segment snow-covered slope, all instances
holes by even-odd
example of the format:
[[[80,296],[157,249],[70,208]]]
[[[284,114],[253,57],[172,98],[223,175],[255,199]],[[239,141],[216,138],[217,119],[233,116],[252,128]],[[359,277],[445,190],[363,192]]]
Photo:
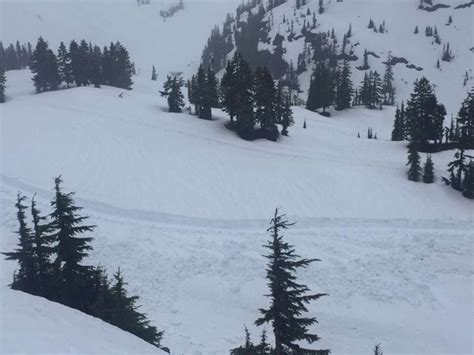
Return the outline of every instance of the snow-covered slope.
[[[266,141],[250,142],[240,140],[224,127],[226,116],[218,112],[219,122],[206,122],[189,115],[166,113],[166,102],[156,94],[158,87],[151,81],[141,81],[137,78],[137,89],[118,97],[122,90],[110,88],[98,90],[90,87],[42,94],[12,97],[2,108],[2,175],[6,183],[42,193],[49,188],[51,178],[61,173],[70,188],[77,191],[90,203],[124,209],[124,214],[163,214],[226,219],[245,219],[266,218],[273,207],[283,206],[293,214],[302,217],[393,218],[472,218],[472,203],[439,181],[432,185],[409,183],[405,175],[406,148],[404,143],[389,142],[393,111],[388,109],[382,112],[356,109],[330,120],[300,108],[295,108],[295,125],[291,130],[291,138],[283,138],[278,144]],[[9,72],[9,91],[16,92],[32,90],[29,71]],[[434,155],[437,176],[446,175],[447,162],[453,157],[452,151]],[[364,140],[368,126],[377,133],[379,140]],[[303,129],[303,120],[307,120],[308,129]],[[359,131],[362,139],[356,139]]]
[[[5,354],[95,354],[167,354],[135,336],[107,323],[78,311],[39,297],[32,296],[22,292],[2,289],[1,294],[0,347],[0,353]]]
[[[136,77],[136,89],[119,98],[120,90],[112,88],[79,88],[33,95],[29,71],[10,71],[8,75],[9,101],[1,107],[1,250],[12,250],[16,242],[14,200],[18,190],[30,196],[35,192],[42,211],[48,212],[53,177],[62,173],[67,191],[77,191],[77,200],[97,227],[90,263],[103,265],[110,271],[122,266],[132,293],[141,295],[142,309],[160,330],[165,330],[164,345],[170,347],[174,354],[223,354],[240,343],[244,322],[256,336],[259,331],[252,326],[259,307],[266,306],[263,248],[267,223],[275,207],[282,207],[299,224],[286,234],[302,256],[322,258],[322,262],[305,271],[300,277],[313,289],[331,295],[312,305],[309,311],[321,321],[315,330],[323,339],[318,346],[332,349],[335,354],[368,354],[375,343],[383,342],[387,353],[441,354],[446,353],[469,354],[472,349],[472,257],[473,203],[438,181],[432,185],[408,182],[405,176],[406,149],[403,143],[388,142],[393,112],[356,109],[333,120],[295,107],[296,126],[279,143],[242,141],[224,127],[225,114],[217,112],[218,120],[209,122],[184,114],[165,113],[165,102],[156,93],[156,83]],[[16,265],[1,260],[2,286],[0,293],[3,307],[9,307],[10,297],[2,297]],[[453,151],[433,155],[438,177],[443,175]],[[363,136],[368,126],[373,127],[380,140],[356,139],[357,131]],[[309,127],[302,129],[304,119]]]
[[[168,72],[193,72],[199,63],[201,51],[206,42],[210,29],[221,22],[227,12],[234,10],[240,0],[184,0],[184,10],[178,12],[171,18],[163,19],[160,15],[160,10],[167,9],[179,0],[151,0],[149,5],[137,6],[137,0],[21,0],[0,0],[1,27],[0,37],[5,45],[15,41],[36,43],[39,36],[43,36],[56,51],[61,40],[68,44],[72,39],[85,39],[102,46],[107,45],[112,41],[120,41],[127,47],[140,75],[150,78],[153,64],[157,67],[160,78],[165,78]]]
[[[334,31],[337,38],[337,53],[341,52],[343,37],[351,25],[352,33],[345,52],[359,58],[352,62],[353,81],[356,89],[363,79],[365,71],[356,69],[363,64],[364,49],[375,55],[368,55],[370,70],[377,70],[382,75],[389,52],[394,57],[407,59],[408,63],[395,64],[394,69],[398,102],[406,101],[412,91],[415,79],[425,76],[436,85],[440,101],[446,105],[449,114],[458,112],[460,105],[470,87],[474,84],[472,67],[474,42],[473,29],[474,6],[456,9],[458,5],[469,3],[469,0],[458,0],[444,1],[449,7],[430,12],[419,8],[420,0],[395,0],[391,1],[373,0],[324,0],[324,13],[319,14],[319,0],[307,0],[306,4],[296,9],[296,0],[288,0],[268,12],[268,0],[256,1],[257,5],[249,11],[257,13],[258,3],[263,3],[267,11],[262,22],[262,27],[268,27],[268,37],[260,41],[258,47],[260,51],[274,51],[276,35],[283,37],[282,46],[284,50],[283,59],[297,67],[299,54],[303,53],[306,40],[302,33],[303,25],[312,33]],[[305,101],[309,84],[309,79],[314,66],[311,49],[306,62],[307,71],[298,76],[302,91],[301,98]],[[426,26],[437,27],[442,44],[435,44],[433,37],[425,37]],[[443,46],[449,43],[455,58],[450,63],[441,61]],[[385,33],[377,33],[367,27],[371,18],[377,27],[385,22]],[[244,11],[231,25],[238,25],[248,19],[248,11]],[[464,86],[463,77],[467,71],[471,79]],[[314,12],[318,26],[312,29]],[[439,58],[442,68],[436,69],[436,63]],[[423,69],[419,71],[406,65],[411,65]],[[419,30],[419,34],[413,34],[417,25]],[[449,15],[454,23],[448,24]],[[442,2],[434,0],[434,5]],[[228,57],[233,55],[233,50]]]

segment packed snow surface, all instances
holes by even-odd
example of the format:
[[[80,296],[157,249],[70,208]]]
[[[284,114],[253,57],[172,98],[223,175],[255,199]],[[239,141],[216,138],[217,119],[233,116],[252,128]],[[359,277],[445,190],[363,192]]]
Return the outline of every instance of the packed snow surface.
[[[135,336],[107,323],[78,311],[53,302],[18,291],[2,290],[0,345],[0,353],[5,354],[128,354],[165,354],[165,353]]]
[[[48,213],[54,176],[63,175],[66,191],[76,191],[78,203],[97,225],[90,263],[104,265],[111,272],[121,265],[133,293],[141,295],[142,309],[166,335],[163,344],[170,347],[174,354],[223,354],[241,343],[244,323],[257,336],[259,331],[252,326],[260,307],[266,307],[264,244],[268,237],[264,231],[276,206],[299,223],[285,234],[304,257],[316,257],[323,260],[301,273],[300,278],[315,291],[330,294],[312,305],[309,312],[321,322],[314,329],[323,338],[316,347],[332,349],[335,354],[368,354],[376,343],[383,343],[387,353],[438,354],[467,354],[472,353],[473,203],[439,181],[454,152],[433,154],[438,181],[431,185],[409,182],[405,177],[406,144],[388,141],[394,110],[374,111],[355,109],[328,119],[300,108],[294,108],[296,122],[288,137],[277,142],[244,142],[224,127],[225,114],[216,110],[216,121],[203,121],[186,114],[168,114],[164,100],[157,95],[158,84],[136,78],[135,90],[118,97],[122,91],[114,88],[79,88],[33,95],[29,71],[10,71],[8,75],[8,102],[1,106],[1,175],[1,218],[2,250],[11,250],[16,243],[14,202],[17,190],[31,196],[36,192],[42,211]],[[6,286],[16,265],[2,260],[2,285]],[[1,292],[4,309],[13,301],[4,287]],[[368,126],[378,133],[379,140],[364,139]],[[302,129],[304,119],[309,127]]]

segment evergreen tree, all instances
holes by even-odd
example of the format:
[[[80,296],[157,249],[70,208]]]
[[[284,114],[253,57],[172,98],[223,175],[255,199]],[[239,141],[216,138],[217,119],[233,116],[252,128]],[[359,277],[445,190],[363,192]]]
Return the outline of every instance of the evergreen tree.
[[[91,77],[91,66],[89,46],[85,40],[81,40],[80,44],[77,50],[76,56],[72,59],[76,61],[75,65],[76,67],[76,72],[74,76],[75,81],[78,86],[85,86],[89,85]]]
[[[351,73],[350,64],[348,60],[344,58],[343,66],[340,77],[337,87],[336,96],[336,110],[342,110],[347,109],[351,107],[351,103],[353,91],[352,83],[351,78]]]
[[[405,137],[404,138],[405,134],[404,135],[405,130],[403,117],[401,111],[399,107],[397,107],[395,117],[391,138],[392,141],[403,141]]]
[[[210,105],[213,108],[218,108],[220,107],[219,103],[218,86],[218,81],[216,77],[215,73],[210,64],[207,71],[207,78],[206,76],[207,82],[207,88]]]
[[[48,44],[40,37],[32,57],[30,68],[33,74],[33,80],[37,93],[50,90],[56,90],[60,84],[60,80],[56,57],[52,51],[48,48]]]
[[[458,114],[457,122],[459,126],[459,141],[460,145],[466,149],[474,149],[474,87],[468,94],[467,98],[463,102],[460,110]]]
[[[368,107],[372,109],[379,107],[381,108],[381,106],[383,101],[382,86],[382,81],[380,76],[377,71],[372,72],[374,73],[369,74],[370,81],[369,98]]]
[[[231,350],[230,353],[232,355],[259,355],[256,348],[252,342],[250,338],[250,334],[247,327],[245,325],[244,329],[245,335],[245,341],[244,345],[237,348]]]
[[[118,41],[115,45],[115,58],[113,57],[111,58],[115,61],[116,65],[113,71],[115,78],[115,80],[112,86],[128,90],[131,90],[133,85],[132,76],[132,64],[130,60],[129,54],[126,48],[122,46]],[[112,50],[111,48],[110,53],[113,54]]]
[[[287,222],[284,215],[279,215],[277,209],[271,222],[271,226],[268,230],[271,234],[271,239],[265,247],[270,250],[269,254],[264,256],[269,260],[267,270],[267,276],[270,292],[268,296],[271,300],[270,308],[260,310],[262,317],[256,320],[255,325],[261,325],[271,321],[275,338],[275,355],[283,355],[285,347],[299,353],[304,353],[305,349],[301,348],[296,342],[305,341],[312,343],[319,340],[318,336],[310,333],[308,328],[317,322],[315,317],[308,318],[301,315],[307,311],[306,304],[321,297],[326,294],[308,294],[309,290],[307,286],[297,283],[295,272],[300,268],[305,268],[318,259],[300,259],[293,247],[284,241],[281,232],[293,225]]]
[[[236,105],[234,93],[236,89],[235,80],[235,70],[234,61],[228,61],[226,65],[225,71],[223,75],[221,83],[222,101],[223,110],[228,113],[230,118],[231,124],[234,124],[234,119],[236,115]]]
[[[455,190],[459,191],[463,191],[463,175],[466,171],[466,159],[465,150],[461,147],[455,154],[455,160],[454,160],[448,164],[448,171],[450,174],[450,178],[449,180],[450,184]]]
[[[434,175],[434,167],[431,155],[427,155],[427,157],[426,161],[424,165],[423,172],[423,182],[429,184],[433,183],[435,178]]]
[[[110,323],[143,339],[149,343],[159,347],[164,332],[158,332],[156,327],[150,325],[150,323],[145,314],[138,312],[137,302],[139,298],[138,296],[128,296],[125,288],[126,284],[119,268],[117,272],[113,275],[114,281],[110,289],[112,305],[111,314]]]
[[[410,167],[409,168],[407,175],[409,180],[412,181],[418,182],[420,180],[421,174],[420,157],[416,148],[415,144],[411,143],[410,143],[408,147],[409,148],[408,153],[408,161],[406,165]]]
[[[254,98],[255,102],[255,119],[264,131],[268,131],[276,128],[277,118],[276,91],[273,78],[269,71],[265,68],[257,68],[255,75],[255,94]]]
[[[277,110],[279,118],[279,122],[280,122],[282,126],[282,130],[281,134],[284,136],[288,136],[288,128],[294,125],[293,115],[292,110],[290,104],[290,99],[287,94],[280,89],[278,95],[277,106]]]
[[[71,64],[71,61],[69,53],[64,43],[62,41],[58,50],[58,70],[61,82],[65,82],[68,88],[74,81]]]
[[[18,193],[15,206],[17,210],[17,214],[16,215],[19,226],[17,233],[19,237],[19,242],[16,251],[3,253],[6,257],[7,260],[17,260],[19,265],[19,270],[14,275],[12,284],[9,286],[13,289],[36,294],[36,271],[33,245],[34,241],[32,233],[26,222],[25,210],[26,212],[28,206],[24,205],[25,197]]]
[[[52,281],[52,265],[50,261],[51,256],[53,255],[54,249],[51,244],[52,244],[54,240],[51,234],[52,230],[50,223],[46,222],[46,217],[40,215],[40,211],[37,207],[34,196],[31,202],[31,211],[33,223],[33,228],[32,233],[34,241],[33,254],[35,262],[37,281],[37,288],[38,294],[48,298],[53,286]]]
[[[4,67],[0,65],[0,103],[4,103],[5,101],[5,95],[6,83],[6,79]]]
[[[474,162],[472,159],[466,169],[466,171],[463,183],[463,196],[470,199],[474,199]]]
[[[81,73],[81,62],[79,52],[79,46],[75,40],[70,41],[69,50],[69,60],[70,74],[73,81],[76,85],[78,85],[78,81],[80,81]]]
[[[256,351],[258,355],[270,355],[272,350],[270,344],[268,344],[267,339],[266,331],[265,328],[262,332],[260,340],[260,342],[256,347]]]
[[[90,59],[91,67],[90,69],[91,73],[91,82],[96,88],[100,88],[102,81],[103,83],[102,66],[102,53],[100,47],[96,46],[94,46],[91,52],[91,61]]]
[[[164,84],[164,88],[163,91],[160,91],[161,96],[166,97],[168,102],[169,112],[181,113],[184,106],[183,95],[181,89],[183,85],[181,80],[176,76],[167,76],[167,80]]]
[[[157,81],[157,74],[155,66],[153,64],[152,69],[152,73],[151,80],[153,81]]]
[[[84,225],[83,223],[88,217],[78,215],[82,208],[76,206],[73,199],[73,193],[64,193],[61,186],[62,182],[61,175],[55,179],[55,196],[51,204],[53,211],[50,215],[51,221],[51,226],[53,229],[52,238],[57,243],[55,247],[56,257],[54,263],[56,282],[58,294],[56,296],[60,302],[81,310],[86,310],[87,304],[84,304],[87,292],[87,281],[92,275],[93,267],[82,265],[81,262],[92,248],[90,242],[94,239],[90,237],[79,237],[84,233],[89,232],[94,230],[95,226],[91,225]]]
[[[393,70],[392,57],[390,53],[386,63],[385,70],[382,87],[383,103],[384,105],[393,106],[395,102],[395,93],[396,91],[393,83],[394,79]]]
[[[424,77],[415,81],[415,87],[410,99],[407,104],[406,113],[406,119],[407,129],[409,133],[410,140],[418,144],[423,144],[430,140],[441,141],[442,137],[444,117],[446,113],[444,106],[438,103],[432,84]]]
[[[210,120],[212,119],[212,113],[210,92],[210,88],[208,84],[208,78],[204,69],[200,64],[196,78],[194,90],[193,94],[194,96],[194,102],[196,106],[196,112],[200,118]]]
[[[309,91],[308,96],[307,105],[307,109],[313,111],[322,108],[324,114],[326,111],[326,109],[334,103],[335,95],[333,76],[330,70],[326,66],[323,62],[319,62],[316,67],[312,77]]]

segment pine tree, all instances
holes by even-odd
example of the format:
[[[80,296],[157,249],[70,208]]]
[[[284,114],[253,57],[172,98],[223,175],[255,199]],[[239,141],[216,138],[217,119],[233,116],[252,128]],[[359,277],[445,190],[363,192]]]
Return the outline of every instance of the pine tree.
[[[150,325],[150,323],[145,314],[138,312],[139,305],[136,304],[139,298],[138,296],[128,296],[125,288],[126,284],[119,268],[117,272],[113,275],[114,279],[114,283],[110,288],[112,305],[111,310],[111,316],[109,322],[110,323],[143,339],[149,343],[159,347],[164,332],[158,332],[156,327]]]
[[[446,115],[446,110],[444,106],[438,103],[432,84],[424,77],[415,81],[415,87],[410,99],[407,104],[406,113],[406,119],[407,129],[409,133],[410,140],[418,144],[424,144],[429,140],[442,141],[444,116]]]
[[[38,294],[48,298],[53,286],[52,281],[52,266],[50,259],[54,251],[52,244],[54,240],[51,234],[52,230],[51,224],[46,221],[46,217],[40,215],[40,211],[37,207],[34,196],[31,202],[31,212],[33,223],[33,228],[32,232],[34,241],[33,253],[35,261],[36,272],[38,288],[37,287]]]
[[[256,320],[255,324],[260,325],[271,322],[275,339],[275,355],[283,355],[285,346],[298,353],[302,353],[307,350],[302,348],[295,342],[304,341],[311,343],[320,340],[318,336],[310,333],[308,328],[317,322],[315,317],[308,318],[301,315],[308,311],[305,305],[326,295],[324,294],[314,294],[308,295],[309,290],[307,286],[297,283],[295,272],[300,268],[305,268],[318,259],[300,259],[292,246],[282,240],[281,230],[286,230],[292,225],[286,220],[284,215],[279,215],[277,209],[271,222],[271,226],[268,230],[271,234],[271,239],[265,247],[270,250],[269,254],[264,256],[269,260],[267,270],[267,276],[270,292],[268,296],[271,300],[270,308],[260,310],[262,317]]]
[[[392,141],[403,141],[405,137],[405,133],[404,135],[405,130],[403,117],[400,108],[397,107],[395,117],[391,138]]]
[[[152,73],[151,80],[153,81],[157,81],[157,74],[155,66],[153,64],[152,69]]]
[[[276,128],[277,119],[276,102],[277,95],[273,78],[267,68],[257,68],[255,75],[255,93],[254,97],[255,103],[255,119],[264,131],[269,131]]]
[[[288,128],[294,125],[293,115],[292,110],[290,104],[290,100],[289,95],[285,93],[281,90],[279,90],[278,98],[277,103],[278,101],[278,109],[280,120],[282,126],[282,130],[281,134],[284,136],[288,136]]]
[[[15,206],[17,210],[17,219],[19,226],[17,233],[19,237],[19,242],[16,251],[3,253],[6,257],[7,260],[14,260],[18,261],[19,269],[14,275],[13,281],[10,286],[13,289],[36,294],[36,269],[33,245],[34,241],[32,233],[26,222],[25,210],[26,212],[28,206],[24,205],[25,197],[18,193]]]
[[[78,83],[81,79],[80,80],[81,74],[81,61],[79,53],[79,46],[75,40],[70,41],[69,50],[70,72],[71,78],[76,85],[80,85]]]
[[[474,199],[474,162],[472,159],[466,169],[465,175],[463,183],[463,196],[470,199]]]
[[[167,80],[164,84],[164,88],[163,91],[160,91],[161,96],[166,97],[168,102],[169,112],[181,113],[184,106],[183,95],[181,89],[183,85],[182,80],[176,76],[168,76]]]
[[[91,52],[91,81],[95,88],[100,88],[102,81],[103,83],[102,62],[102,53],[100,47],[96,46],[94,46]]]
[[[308,110],[315,111],[318,109],[322,108],[324,114],[326,111],[326,109],[334,103],[335,95],[334,81],[333,75],[323,62],[319,62],[316,67],[311,80],[310,89],[308,94],[307,107]]]
[[[210,64],[207,71],[207,88],[210,105],[213,108],[218,108],[220,107],[219,103],[218,86],[218,81],[216,77],[215,73]]]
[[[128,90],[131,90],[133,85],[132,76],[132,64],[130,60],[129,54],[126,48],[122,46],[118,41],[115,45],[115,57],[116,67],[114,71],[115,77],[116,78],[114,83],[112,86]],[[113,54],[112,48],[110,53]]]
[[[230,353],[232,355],[259,355],[256,348],[252,342],[250,338],[250,334],[247,327],[245,325],[244,327],[245,337],[245,341],[244,345],[237,348],[231,350]]]
[[[48,48],[48,44],[40,37],[32,57],[30,68],[33,74],[33,80],[37,93],[50,90],[56,90],[60,84],[60,80],[56,57],[52,51]]]
[[[434,167],[431,155],[427,155],[427,157],[426,161],[424,165],[423,172],[423,182],[429,184],[433,183],[435,178],[434,175]]]
[[[336,110],[342,110],[347,109],[351,107],[351,103],[353,91],[352,83],[351,78],[351,73],[350,64],[348,60],[344,58],[343,66],[339,81],[337,86],[336,97]]]
[[[465,150],[461,147],[454,155],[455,160],[454,160],[448,164],[448,172],[450,173],[450,177],[449,181],[451,186],[458,191],[463,191],[463,175],[466,171],[466,157]]]
[[[1,64],[0,67],[0,103],[4,103],[5,102],[5,98],[6,80],[5,71],[3,66]]]
[[[95,225],[84,225],[83,223],[88,217],[78,215],[82,208],[76,206],[73,199],[73,193],[64,193],[61,186],[62,182],[61,175],[55,179],[55,196],[51,204],[53,211],[50,215],[51,221],[51,226],[53,229],[52,238],[57,243],[55,247],[56,257],[54,264],[57,289],[58,293],[57,297],[60,302],[78,309],[82,310],[86,309],[85,299],[87,280],[92,276],[93,267],[82,265],[81,261],[88,256],[88,252],[93,249],[90,243],[94,238],[88,237],[79,237],[84,233],[94,231]]]
[[[260,342],[256,347],[256,349],[257,355],[270,355],[272,350],[270,344],[268,344],[267,339],[266,331],[265,328],[262,332],[260,340]]]
[[[474,149],[474,87],[468,94],[467,98],[463,102],[457,118],[457,122],[459,126],[459,144],[466,149]]]
[[[194,93],[194,102],[196,106],[196,112],[200,118],[210,120],[212,119],[211,99],[210,94],[210,89],[208,83],[208,78],[204,69],[200,64],[196,78],[196,83]]]
[[[73,59],[77,61],[76,64],[75,83],[76,81],[77,86],[85,86],[89,85],[91,77],[91,69],[89,45],[85,40],[81,40],[79,47],[78,47],[76,56]]]
[[[405,165],[409,166],[409,169],[407,175],[409,180],[412,181],[418,182],[420,180],[421,174],[420,157],[416,148],[415,144],[411,143],[410,143],[408,147],[409,148],[408,153],[408,163]]]
[[[386,64],[385,70],[382,87],[383,105],[393,106],[395,102],[395,93],[396,91],[393,83],[394,79],[393,71],[392,58],[391,54],[389,54]]]
[[[64,43],[62,41],[58,50],[58,70],[61,82],[65,82],[67,87],[72,84],[74,80],[72,72],[71,61],[69,53]]]

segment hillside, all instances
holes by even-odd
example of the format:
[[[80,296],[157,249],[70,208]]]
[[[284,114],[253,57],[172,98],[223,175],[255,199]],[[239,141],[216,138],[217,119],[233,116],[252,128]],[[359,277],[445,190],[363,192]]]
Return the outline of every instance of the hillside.
[[[269,217],[276,206],[283,208],[299,225],[287,234],[303,255],[320,257],[323,261],[301,276],[313,290],[328,292],[331,296],[311,306],[310,311],[321,321],[316,330],[323,339],[318,346],[329,347],[337,354],[369,353],[374,344],[380,342],[393,353],[442,354],[454,349],[459,353],[468,353],[471,346],[470,307],[470,281],[472,277],[472,202],[439,182],[429,185],[407,182],[405,175],[405,144],[387,141],[394,112],[357,109],[335,119],[328,119],[300,108],[294,108],[296,124],[280,143],[243,141],[223,127],[226,115],[217,111],[217,121],[206,122],[185,114],[165,113],[165,101],[156,94],[157,84],[135,77],[135,89],[119,98],[121,90],[112,88],[79,88],[33,95],[29,71],[12,71],[8,74],[10,99],[2,108],[2,224],[2,250],[11,250],[15,244],[14,200],[17,190],[31,196],[36,191],[41,210],[48,211],[53,177],[62,173],[67,190],[78,192],[77,200],[97,226],[91,263],[104,265],[109,271],[121,266],[130,284],[131,292],[140,294],[143,309],[158,328],[165,330],[164,344],[177,354],[222,354],[241,343],[243,323],[256,335],[257,330],[252,325],[258,308],[264,304],[264,260],[261,256]],[[433,155],[438,176],[443,175],[452,152]],[[357,131],[365,132],[367,126],[373,127],[381,139],[377,140],[356,139]],[[2,260],[3,285],[8,284],[15,265]],[[12,298],[2,297],[4,308]],[[309,128],[302,129],[304,119]]]
[[[2,308],[0,330],[0,353],[5,354],[137,354],[166,354],[166,353],[132,335],[106,323],[96,318],[91,317],[70,308],[22,292],[1,289]]]
[[[474,6],[467,0],[452,0],[445,8],[436,0],[433,7],[418,9],[419,0],[323,0],[323,13],[319,14],[319,0],[253,0],[246,5],[239,0],[184,0],[184,8],[164,19],[159,11],[167,11],[179,0],[142,0],[139,7],[136,0],[0,0],[1,43],[32,42],[42,35],[55,51],[60,42],[84,38],[103,47],[112,41],[122,41],[137,69],[132,90],[89,85],[36,94],[29,69],[6,71],[6,102],[0,105],[0,252],[15,250],[18,242],[15,202],[19,191],[36,202],[44,215],[52,213],[53,178],[62,175],[64,192],[75,192],[74,199],[96,229],[83,235],[93,237],[91,254],[81,263],[123,271],[129,295],[139,295],[140,309],[164,335],[161,344],[176,355],[223,355],[243,343],[245,325],[256,342],[264,327],[272,339],[270,326],[255,327],[259,308],[268,307],[264,257],[269,221],[276,207],[296,223],[283,235],[302,257],[322,260],[299,272],[297,279],[314,291],[330,295],[308,305],[308,316],[318,318],[311,330],[322,338],[313,347],[331,350],[334,355],[365,355],[373,353],[374,344],[382,343],[385,354],[448,355],[472,355],[473,263],[474,202],[443,182],[456,150],[433,153],[435,183],[429,184],[407,180],[407,142],[390,141],[396,107],[371,110],[359,105],[339,112],[329,107],[332,117],[324,117],[301,106],[292,106],[294,125],[276,142],[265,140],[245,141],[225,126],[230,117],[221,109],[212,109],[213,121],[202,120],[188,113],[169,113],[167,102],[159,93],[167,73],[182,73],[185,80],[197,71],[211,30],[226,21],[224,62],[238,49],[246,53],[253,66],[260,61],[285,79],[287,64],[299,68],[300,99],[305,100],[317,49],[327,49],[325,45],[312,47],[320,34],[334,31],[339,52],[343,34],[352,28],[347,51],[351,53],[352,80],[357,88],[366,71],[355,68],[363,64],[363,52],[367,49],[370,69],[383,73],[388,54],[408,62],[394,65],[397,102],[406,100],[412,91],[414,80],[425,74],[435,85],[439,101],[447,107],[446,121],[457,114],[472,80]],[[19,264],[0,257],[0,354],[31,353],[119,354],[162,353],[157,348],[100,320],[55,303],[7,288]],[[435,67],[444,45],[449,43],[455,59]],[[436,26],[442,44],[424,35],[425,26]],[[378,27],[385,22],[383,34],[367,28],[370,18]],[[158,68],[158,81],[150,81],[152,65]],[[366,138],[370,128],[378,139]],[[204,52],[205,62],[216,53]],[[465,71],[472,77],[463,85]],[[420,153],[423,164],[428,154]]]
[[[323,57],[315,51],[323,51],[334,45],[337,54],[341,54],[343,37],[351,27],[351,36],[348,40],[345,53],[351,56],[352,78],[356,88],[361,84],[365,71],[375,70],[382,74],[389,54],[405,62],[394,65],[394,70],[398,102],[408,99],[415,79],[425,76],[436,85],[438,95],[447,108],[448,116],[452,113],[456,114],[462,101],[470,87],[474,84],[472,68],[474,40],[472,33],[473,6],[459,7],[469,1],[463,0],[449,1],[448,7],[433,11],[419,10],[419,0],[404,0],[390,1],[368,0],[323,1],[323,13],[319,14],[319,0],[295,1],[275,0],[273,9],[268,1],[253,1],[254,5],[242,6],[237,13],[231,11],[232,19],[226,21],[229,36],[232,43],[227,59],[231,57],[235,50],[243,51],[253,65],[268,65],[278,78],[287,75],[285,70],[291,62],[298,73],[298,78],[302,92],[299,97],[305,101],[309,84],[309,79],[314,67],[315,60]],[[443,62],[441,59],[443,48],[448,42],[455,58],[452,62]],[[426,26],[436,27],[441,40],[440,44],[435,43],[433,37],[425,37]],[[221,49],[218,43],[212,43],[211,51],[203,54],[213,57],[218,62],[222,58],[217,49]],[[355,68],[362,66],[365,50],[369,51],[368,62],[370,69],[360,70]],[[368,28],[370,18],[374,21],[376,29],[385,22],[384,32],[380,33]],[[470,78],[464,86],[464,76],[467,71]],[[336,41],[324,34],[334,32]],[[435,68],[438,58],[440,62],[440,69]],[[419,30],[419,34],[413,34],[417,25]],[[447,23],[451,15],[453,20],[451,24]],[[302,4],[299,9],[295,8],[298,2]],[[243,43],[237,37],[247,39]],[[326,37],[318,38],[319,33]]]

